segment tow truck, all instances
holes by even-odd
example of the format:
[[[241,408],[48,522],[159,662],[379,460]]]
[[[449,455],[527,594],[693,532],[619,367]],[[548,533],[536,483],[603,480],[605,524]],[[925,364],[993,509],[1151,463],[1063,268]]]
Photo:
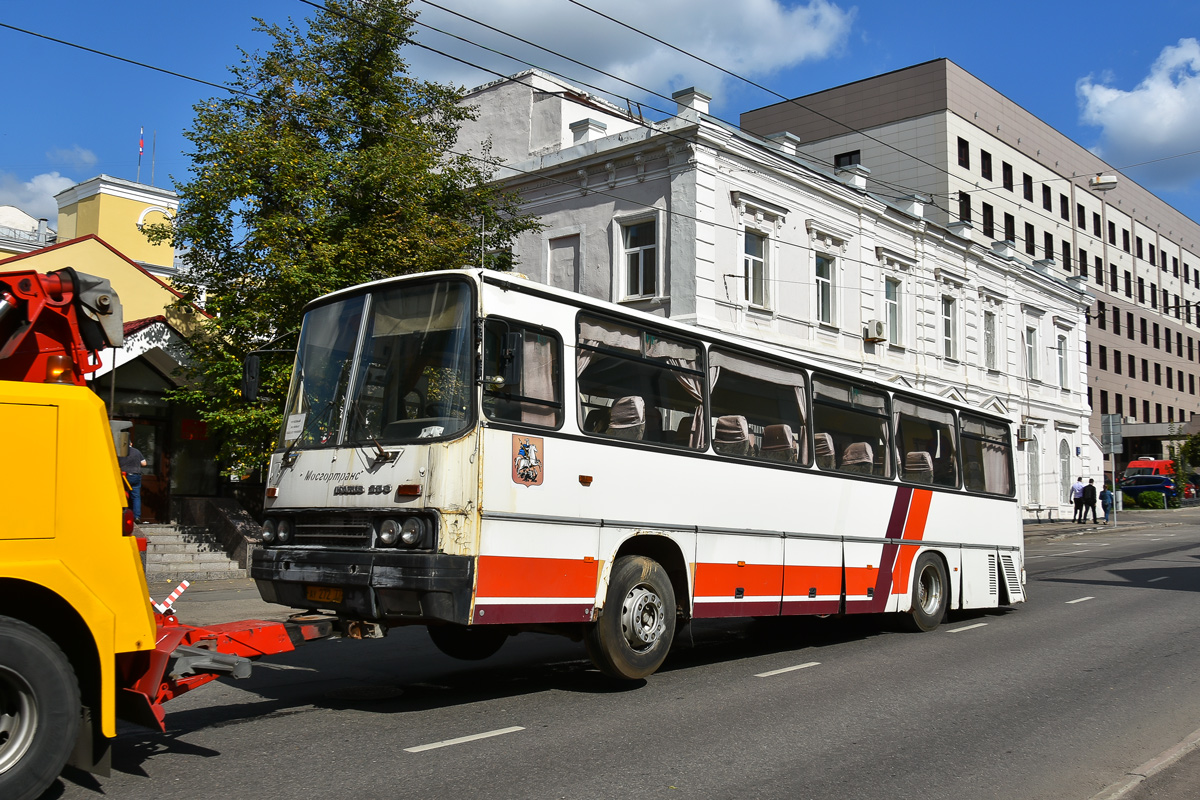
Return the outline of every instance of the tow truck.
[[[0,272],[0,433],[6,445],[0,468],[0,676],[0,799],[31,800],[44,792],[68,763],[106,776],[118,718],[165,731],[163,703],[222,676],[246,677],[253,659],[289,651],[306,642],[343,634],[337,619],[327,616],[293,616],[285,622],[246,620],[204,627],[182,624],[169,601],[156,605],[150,598],[105,404],[85,381],[101,367],[100,351],[123,344],[121,303],[108,281],[66,268],[43,274],[35,271]]]

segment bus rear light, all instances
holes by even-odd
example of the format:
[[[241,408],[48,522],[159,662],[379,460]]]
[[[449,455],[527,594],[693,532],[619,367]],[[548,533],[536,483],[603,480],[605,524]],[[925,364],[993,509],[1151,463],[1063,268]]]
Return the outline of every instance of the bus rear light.
[[[422,495],[422,488],[420,484],[403,484],[397,486],[396,493],[396,497],[416,497]]]
[[[133,512],[131,508],[124,508],[122,514],[122,535],[129,536],[133,534],[135,525],[135,520]]]

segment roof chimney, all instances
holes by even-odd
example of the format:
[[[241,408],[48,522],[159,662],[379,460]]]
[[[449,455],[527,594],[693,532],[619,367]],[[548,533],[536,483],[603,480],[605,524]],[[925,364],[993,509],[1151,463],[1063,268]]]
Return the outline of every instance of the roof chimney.
[[[607,125],[599,120],[587,118],[572,123],[568,126],[573,136],[573,145],[578,145],[603,137],[606,131]]]
[[[45,217],[38,220],[37,235],[37,242],[46,242],[48,238],[48,221]]]
[[[837,169],[835,173],[836,178],[842,183],[860,190],[865,190],[870,169],[860,164],[854,164],[849,166]]]
[[[711,96],[693,87],[690,87],[673,93],[671,98],[677,101],[677,116],[695,121],[699,114],[708,114]]]
[[[919,194],[913,194],[901,198],[897,201],[897,205],[900,210],[909,215],[919,219],[923,218],[923,213],[924,205],[932,202],[932,198],[928,196]]]
[[[785,154],[791,156],[797,156],[801,142],[800,138],[787,131],[768,135],[766,138],[769,144],[772,144]]]

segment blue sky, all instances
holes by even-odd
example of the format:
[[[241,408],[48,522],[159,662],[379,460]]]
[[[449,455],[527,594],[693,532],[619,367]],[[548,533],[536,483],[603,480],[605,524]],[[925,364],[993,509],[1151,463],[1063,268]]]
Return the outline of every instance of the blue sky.
[[[584,3],[791,98],[935,58],[947,57],[1079,143],[1096,150],[1115,168],[1165,158],[1126,173],[1200,222],[1200,155],[1174,157],[1200,148],[1200,3],[1175,1],[1065,3],[1016,1],[1000,4],[738,0],[580,0]],[[192,106],[220,90],[0,27],[0,74],[8,75],[4,120],[0,127],[0,201],[54,221],[53,193],[101,173],[137,180],[139,127],[146,127],[140,181],[170,188],[190,168],[184,131],[192,124]],[[207,0],[197,3],[59,0],[52,4],[10,2],[0,3],[0,22],[214,83],[224,83],[241,47],[252,51],[265,43],[252,29],[254,15],[275,23],[316,13],[300,0]],[[778,97],[731,78],[565,0],[437,0],[443,6],[664,94],[694,84],[714,94],[713,113],[734,122],[742,111],[779,101]],[[615,96],[666,108],[665,101],[466,22],[420,0],[413,1],[423,22],[607,89]],[[416,76],[473,86],[496,77],[411,46],[406,55]],[[507,75],[527,68],[422,27],[416,35],[420,42]]]

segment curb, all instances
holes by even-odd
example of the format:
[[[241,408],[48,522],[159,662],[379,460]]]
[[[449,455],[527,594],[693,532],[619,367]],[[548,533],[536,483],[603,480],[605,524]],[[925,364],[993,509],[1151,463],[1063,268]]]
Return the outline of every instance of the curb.
[[[1200,746],[1200,728],[1187,736],[1183,741],[1128,772],[1124,778],[1092,796],[1089,800],[1118,800],[1125,797],[1140,784],[1147,779],[1169,767]]]

